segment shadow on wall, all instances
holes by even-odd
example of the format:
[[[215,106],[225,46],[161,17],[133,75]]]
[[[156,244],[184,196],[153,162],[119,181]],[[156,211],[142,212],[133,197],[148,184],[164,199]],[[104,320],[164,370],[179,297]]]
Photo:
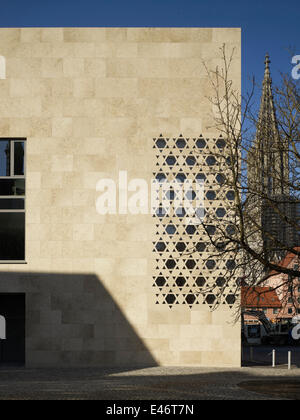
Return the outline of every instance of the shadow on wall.
[[[26,366],[31,367],[60,366],[94,366],[119,367],[158,366],[151,354],[128,321],[122,311],[102,284],[100,279],[96,275],[90,274],[38,273],[0,272],[0,315],[6,315],[1,313],[1,301],[6,306],[7,318],[7,340],[0,343],[1,346],[16,345],[16,341],[9,341],[11,332],[9,318],[13,318],[13,308],[7,302],[7,297],[19,296],[25,294],[26,305],[25,318]],[[0,363],[5,364],[5,358],[3,350],[0,354]]]

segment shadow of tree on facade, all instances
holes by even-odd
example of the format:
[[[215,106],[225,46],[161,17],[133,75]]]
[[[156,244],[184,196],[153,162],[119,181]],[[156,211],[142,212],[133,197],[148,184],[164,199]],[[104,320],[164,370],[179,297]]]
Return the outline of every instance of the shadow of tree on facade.
[[[156,362],[147,348],[128,321],[121,309],[103,285],[98,277],[93,274],[78,274],[23,272],[1,272],[0,273],[0,296],[8,293],[25,294],[26,300],[26,366],[48,366],[118,366],[122,367],[131,366],[157,366]]]

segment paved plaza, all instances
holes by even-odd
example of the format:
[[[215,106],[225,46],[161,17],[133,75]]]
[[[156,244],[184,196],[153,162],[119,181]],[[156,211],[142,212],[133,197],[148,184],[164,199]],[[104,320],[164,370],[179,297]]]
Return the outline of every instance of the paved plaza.
[[[4,368],[0,369],[0,400],[155,400],[171,400],[175,401],[194,400],[261,400],[274,398],[293,399],[299,398],[300,371],[296,366],[288,371],[286,366],[280,366],[274,369],[270,367],[247,367],[238,369],[158,367],[132,370],[90,369],[44,369]],[[286,391],[272,396],[250,391],[248,384],[259,383],[269,384]],[[295,385],[299,393],[289,395],[289,389],[295,390]]]

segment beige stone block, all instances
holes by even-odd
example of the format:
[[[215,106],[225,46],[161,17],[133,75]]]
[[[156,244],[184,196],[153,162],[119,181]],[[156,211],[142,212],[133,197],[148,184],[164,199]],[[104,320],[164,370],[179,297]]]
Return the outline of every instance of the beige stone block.
[[[44,190],[45,189],[62,188],[62,182],[63,174],[60,172],[51,172],[49,173],[42,173],[41,176],[41,186]]]
[[[134,78],[138,77],[139,71],[138,67],[139,67],[140,60],[136,59],[120,58],[106,58],[106,76],[109,78]]]
[[[78,257],[80,258],[76,258],[76,260],[72,259],[72,269],[74,273],[93,273],[93,277],[94,275],[95,269],[94,258],[88,258],[90,257],[82,258]],[[97,280],[95,277],[94,282],[98,281]],[[97,289],[97,284],[96,287]]]
[[[104,28],[64,28],[64,41],[69,42],[104,42],[106,38],[106,29]]]
[[[96,78],[96,93],[97,97],[134,97],[138,96],[138,84],[137,79],[133,78]]]
[[[185,28],[127,28],[127,37],[128,41],[143,42],[185,42],[189,41],[206,42],[210,42],[212,38],[212,29],[208,28],[191,28],[188,30]]]
[[[234,351],[229,351],[225,352],[219,351],[211,351],[209,352],[202,352],[202,365],[205,366],[216,367],[221,366],[225,367],[227,366],[236,367],[240,367],[240,353],[238,356],[238,353]]]
[[[48,241],[50,240],[42,242],[41,241],[40,252],[41,257],[53,257],[51,258],[58,257],[62,257],[62,242],[60,241]]]
[[[120,42],[108,42],[106,43],[97,43],[95,46],[95,55],[98,57],[106,58],[107,57],[118,57],[122,58],[137,57],[138,46],[136,43],[130,42],[132,43]]]
[[[36,206],[38,207],[41,205],[42,201],[42,197],[44,196],[43,192],[38,189],[33,189],[27,188],[26,193],[26,202],[32,206]]]
[[[36,58],[40,58],[45,57],[43,58],[49,57],[53,57],[53,44],[52,44],[48,42],[41,42],[37,43],[31,44],[31,56]]]
[[[98,99],[90,98],[84,98],[82,102],[83,104],[82,108],[81,109],[81,115],[83,116],[96,118],[97,119],[100,115],[104,115],[104,106],[105,108],[104,100],[102,99],[96,98]]]
[[[139,258],[130,258],[126,259],[121,259],[119,260],[118,269],[118,274],[128,276],[133,275],[138,275],[142,276],[147,274],[148,267],[148,263],[147,259]]]
[[[78,56],[75,52],[75,43],[57,42],[52,42],[51,45],[52,49],[51,53],[51,57],[56,58],[78,57]]]
[[[73,190],[73,189],[80,188],[79,189],[83,187],[82,182],[82,175],[81,173],[77,171],[72,171],[74,172],[64,172],[63,177],[63,182],[62,186],[64,189]]]
[[[40,212],[41,218],[42,223],[46,224],[51,223],[62,223],[62,209],[59,207],[53,208],[49,206],[43,206],[43,204],[40,208]]]
[[[57,189],[53,189],[55,190],[51,190],[51,205],[55,207],[61,207],[72,206],[73,202],[73,195],[71,190]]]
[[[19,28],[1,28],[1,44],[7,44],[12,42],[16,42],[20,41],[21,35],[21,29]]]
[[[80,143],[76,149],[75,154],[78,152],[78,154],[84,153],[86,155],[105,155],[107,151],[106,142],[105,138],[97,137],[90,137],[90,138],[85,136],[84,140],[80,142]],[[96,173],[89,172],[89,173],[88,177],[92,176],[96,176],[95,180],[97,181],[103,174],[102,172]],[[96,182],[95,183],[91,188],[95,188]],[[89,188],[88,186],[85,187]],[[82,175],[85,176],[85,174]]]
[[[220,308],[217,310],[212,312],[212,322],[215,324],[224,324],[228,326],[233,326],[233,322],[234,320],[232,317],[232,312],[230,309],[224,308],[225,309]]]
[[[150,77],[148,78],[163,77],[161,78],[169,77],[170,73],[170,69],[169,60],[164,58],[154,58],[150,60],[148,59],[139,58],[137,59],[113,59],[109,60],[107,70],[107,76],[110,77]]]
[[[180,310],[173,308],[171,312],[167,307],[160,308],[156,305],[155,309],[149,309],[148,316],[149,324],[170,324],[177,325],[175,324],[182,325],[189,325],[190,323],[191,315],[189,310],[184,308]]]
[[[53,79],[43,78],[39,79],[31,79],[32,89],[32,94],[33,96],[38,98],[41,103],[41,98],[43,98],[51,96],[52,94],[51,88],[53,83]]]
[[[77,224],[73,226],[73,239],[76,241],[81,241],[90,240],[90,241],[94,239],[94,225],[92,224]]]
[[[49,224],[39,223],[41,224],[28,224],[28,228],[31,236],[31,232],[32,234],[34,239],[42,241],[46,241],[50,238],[51,230],[51,225]]]
[[[165,97],[174,98],[191,97],[191,92],[206,92],[205,89],[209,94],[207,87],[207,80],[198,78],[190,78],[180,79],[180,83],[178,78],[140,78],[138,81],[138,96],[153,97]]]
[[[97,57],[96,50],[96,44],[91,42],[77,42],[73,44],[73,56],[79,58],[84,58],[89,57],[93,58]],[[69,45],[65,43],[64,43],[64,45]]]
[[[6,63],[6,74],[11,78],[37,78],[41,76],[42,60],[38,58],[29,58],[7,58]]]
[[[195,57],[201,57],[202,43],[196,42],[174,42],[176,43],[168,42],[141,42],[137,44],[138,52],[138,57],[144,57],[149,58],[154,57],[158,58],[161,57],[165,57],[171,59],[195,59]]]
[[[151,355],[157,364],[157,365],[162,366],[181,366],[181,364],[179,360],[179,354],[176,350],[176,352],[172,352],[170,350],[166,351],[156,351],[151,352]]]
[[[40,227],[38,224],[34,224],[28,223],[26,225],[27,232],[29,232],[29,236],[32,241],[39,241],[40,239]]]
[[[63,77],[63,59],[61,58],[43,58],[42,61],[42,77],[47,78],[59,78]]]
[[[70,58],[68,57],[63,59],[63,72],[65,77],[81,77],[85,74],[85,69],[84,64],[85,62],[83,58]]]
[[[144,128],[146,128],[149,133],[149,137],[156,138],[158,132],[170,137],[172,136],[172,133],[176,132],[176,133],[180,132],[180,118],[171,118],[140,118],[137,122],[137,139],[141,137]]]
[[[49,118],[50,117],[60,118],[62,116],[63,112],[63,102],[60,98],[54,97],[43,97],[41,100],[41,111],[40,113],[41,117]]]
[[[113,138],[120,137],[129,137],[137,133],[137,123],[136,119],[132,118],[123,118],[119,117],[117,118],[113,118],[99,119],[95,121],[95,134],[100,137],[104,135],[112,141]]]
[[[196,133],[202,133],[203,129],[202,128],[202,121],[201,119],[193,118],[182,118],[180,121],[180,133],[184,133],[182,134],[187,137],[194,135]]]
[[[95,87],[94,80],[92,79],[83,78],[81,79],[74,79],[74,96],[78,98],[90,98],[95,96]]]
[[[212,341],[213,340],[209,340],[204,337],[187,338],[183,339],[182,339],[179,334],[177,337],[170,337],[170,350],[173,351],[184,352],[191,351],[200,352],[213,350]]]
[[[41,31],[41,38],[42,42],[58,42],[63,41],[63,28],[42,28]]]
[[[42,29],[40,28],[21,28],[20,31],[20,39],[22,43],[27,43],[40,42],[41,40],[41,35]]]
[[[38,208],[31,208],[29,205],[28,208],[26,210],[26,222],[29,223],[40,223],[41,220],[40,215],[40,209]]]
[[[158,325],[158,331],[157,336],[161,337],[162,338],[177,339],[179,342],[178,338],[180,334],[180,326],[178,325],[171,325],[161,324],[163,325]],[[170,340],[170,349],[173,350],[178,350],[171,347],[172,340]]]
[[[196,311],[192,310],[191,313],[191,324],[202,325],[210,325],[212,322],[212,312],[206,310],[202,310]]]
[[[105,77],[106,75],[106,60],[105,60],[101,58],[97,58],[93,57],[94,58],[86,58],[84,61],[84,73],[85,77],[91,77],[96,78]]]
[[[106,31],[106,40],[109,42],[119,42],[126,41],[127,37],[127,28],[107,28]]]
[[[75,208],[79,206],[80,207],[88,206],[93,207],[95,206],[95,200],[96,202],[95,193],[92,191],[81,189],[75,189],[77,190],[73,190],[73,205]]]
[[[234,351],[238,351],[238,350],[241,346],[241,339],[235,331],[235,337],[239,337],[237,339],[232,336],[233,337],[227,337],[229,336],[225,335],[226,338],[220,339],[221,338],[216,338],[211,340],[213,350],[218,351],[231,352],[234,348]]]
[[[33,46],[29,43],[22,43],[13,41],[8,43],[4,44],[1,45],[1,41],[0,40],[1,49],[1,53],[6,59],[10,57],[15,58],[26,58],[31,57],[32,47]]]
[[[33,117],[31,118],[30,119],[30,130],[28,134],[31,137],[47,137],[51,136],[52,128],[52,123],[50,118],[41,118]]]
[[[144,225],[142,230],[136,223],[125,223],[119,225],[116,233],[116,238],[118,241],[135,242],[141,242],[149,240],[153,233],[151,225]]]
[[[181,56],[181,58],[172,58],[168,59],[167,64],[169,71],[169,76],[172,78],[185,78],[204,77],[208,75],[201,57],[197,58],[185,58],[183,65],[183,60]]]
[[[9,97],[10,83],[9,79],[3,79],[5,80],[1,80],[0,87],[0,94],[2,98],[7,97]]]
[[[63,116],[66,117],[80,117],[85,116],[85,111],[83,105],[82,98],[77,98],[73,97],[71,98],[64,98],[63,101]]]
[[[115,259],[113,258],[99,258],[95,259],[95,270],[101,280],[101,276],[111,275],[113,272],[115,268]]]
[[[97,169],[101,168],[105,170],[106,167],[109,167],[109,163],[112,164],[109,160],[108,157],[104,157],[95,155],[74,155],[74,169],[75,167],[77,171],[86,171],[90,170],[93,171],[97,171]]]
[[[96,186],[98,182],[102,179],[106,179],[111,177],[111,173],[107,172],[96,172],[88,171],[84,173],[83,174],[83,187],[91,190],[96,191]],[[98,152],[102,149],[98,148]]]
[[[225,38],[227,43],[234,42],[240,44],[241,40],[241,29],[239,28],[213,28],[212,30],[213,36],[212,38],[213,42],[224,42]]]
[[[40,241],[31,240],[27,240],[29,241],[26,241],[26,247],[25,249],[26,253],[25,257],[26,260],[30,260],[30,259],[32,255],[36,257],[40,256],[40,248],[41,244]]]
[[[6,137],[9,136],[10,130],[10,119],[6,118],[1,118],[0,121],[0,136]]]
[[[240,366],[240,324],[232,325],[232,312],[224,310],[211,313],[204,304],[191,309],[186,305],[178,305],[171,309],[166,305],[156,305],[153,270],[157,265],[152,249],[155,232],[155,220],[149,215],[99,215],[95,203],[101,192],[95,190],[98,179],[109,178],[118,181],[119,170],[128,169],[128,178],[150,179],[154,170],[152,153],[153,139],[161,133],[172,138],[182,133],[193,138],[203,130],[206,136],[211,136],[212,110],[206,96],[212,96],[209,83],[203,72],[202,59],[211,67],[220,65],[219,49],[225,41],[228,49],[238,47],[237,56],[233,64],[233,75],[236,86],[240,84],[239,30],[191,28],[23,28],[17,31],[0,29],[0,52],[8,58],[9,77],[0,84],[0,135],[27,137],[27,156],[26,265],[6,264],[1,268],[14,276],[0,283],[1,292],[23,292],[29,295],[36,294],[29,303],[32,314],[26,321],[28,330],[27,357],[29,362],[41,363],[66,364],[89,364],[142,363],[152,357],[159,365]],[[57,339],[49,339],[49,334]]]
[[[205,362],[204,364],[202,359],[203,355],[203,352],[195,351],[183,351],[179,353],[179,363],[184,366],[185,365],[205,365]]]
[[[205,339],[210,339],[216,337],[221,337],[223,336],[222,332],[222,328],[221,326],[213,325],[204,325],[200,327],[200,326],[194,324],[192,325],[182,325],[180,328],[180,334],[182,338],[194,338],[199,337],[197,338],[205,337]]]
[[[144,342],[147,348],[148,348],[155,352],[156,350],[161,351],[169,351],[169,340],[167,339],[158,338],[156,339],[144,339]]]
[[[110,117],[133,117],[137,115],[141,111],[142,111],[140,102],[135,98],[106,98],[104,103],[105,105],[105,116]]]
[[[71,339],[67,339],[63,340],[63,350],[66,351],[73,351],[71,352],[77,351],[81,351],[83,346],[83,340],[79,338],[75,338]]]
[[[54,118],[52,124],[52,135],[55,137],[71,137],[72,135],[73,127],[73,123],[72,118],[68,118],[64,117],[66,118]]]
[[[56,98],[56,97],[67,98],[72,96],[73,94],[73,83],[72,79],[68,78],[56,78],[52,80],[51,87],[51,95]]]
[[[107,220],[107,215],[102,215],[97,212],[96,207],[96,206],[91,207],[93,208],[87,208],[82,206],[78,206],[77,209],[78,214],[80,214],[80,221],[84,223],[93,223],[96,225],[102,225],[106,224]]]
[[[59,224],[55,224],[51,225],[50,234],[49,239],[53,241],[68,241],[73,239],[73,230],[71,225],[70,224],[66,224],[58,223]]]
[[[173,48],[173,45],[166,43],[143,42],[139,42],[137,45],[137,49],[138,57],[149,58],[151,58],[168,57],[171,49]],[[177,46],[180,45],[176,43],[175,45],[177,51]]]
[[[30,79],[15,79],[11,78],[10,81],[10,96],[15,97],[21,97],[32,96],[32,83]]]
[[[73,120],[73,126],[72,124],[73,130],[73,137],[77,137],[84,138],[87,136],[92,138],[95,134],[95,129],[94,118],[84,117],[79,117],[74,119]]]
[[[51,161],[51,168],[53,172],[59,171],[58,172],[68,171],[72,171],[73,169],[73,155],[53,155]]]
[[[41,187],[41,173],[39,172],[33,172],[27,171],[26,176],[26,180],[28,187],[27,187],[29,190],[34,189],[40,189]]]

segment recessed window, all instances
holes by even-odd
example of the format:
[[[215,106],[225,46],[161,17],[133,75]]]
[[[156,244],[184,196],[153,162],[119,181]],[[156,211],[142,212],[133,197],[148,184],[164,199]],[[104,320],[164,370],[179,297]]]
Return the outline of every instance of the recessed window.
[[[25,139],[0,139],[0,261],[6,262],[25,261],[25,146],[26,144]]]

